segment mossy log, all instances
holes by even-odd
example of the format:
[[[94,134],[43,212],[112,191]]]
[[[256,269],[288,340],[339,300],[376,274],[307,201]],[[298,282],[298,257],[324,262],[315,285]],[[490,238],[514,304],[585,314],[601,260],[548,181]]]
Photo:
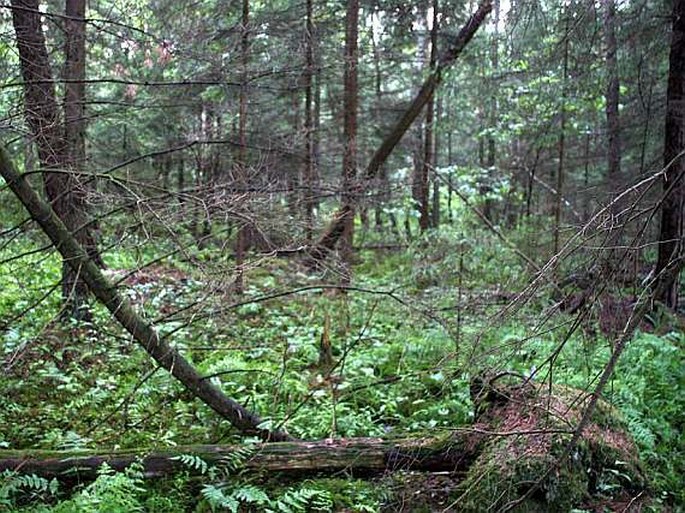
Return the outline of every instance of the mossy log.
[[[393,440],[361,438],[300,442],[265,443],[246,446],[201,445],[142,451],[120,451],[105,453],[82,451],[22,451],[0,450],[0,471],[10,470],[68,481],[92,480],[103,463],[119,471],[136,462],[142,463],[146,477],[161,477],[183,470],[200,472],[206,465],[268,474],[279,473],[295,478],[313,474],[328,475],[341,472],[366,477],[400,470],[450,472],[455,484],[449,498],[452,510],[475,513],[483,510],[529,512],[545,511],[563,513],[575,508],[591,509],[606,500],[631,502],[642,495],[647,485],[636,448],[618,412],[606,402],[599,400],[578,442],[571,444],[589,400],[587,392],[559,385],[536,384],[507,373],[493,377],[473,380],[470,391],[477,412],[474,424],[439,437]]]
[[[0,471],[8,470],[50,478],[80,479],[85,480],[94,478],[99,467],[106,464],[116,470],[122,470],[137,461],[142,462],[146,477],[160,477],[184,470],[193,470],[192,466],[183,463],[184,456],[190,455],[200,458],[209,465],[235,465],[236,460],[240,469],[284,473],[293,475],[315,473],[329,474],[342,471],[367,475],[397,470],[458,471],[467,469],[477,454],[460,448],[458,439],[450,437],[449,441],[437,439],[409,440],[386,440],[375,438],[334,439],[315,442],[291,442],[265,443],[250,445],[196,445],[154,450],[138,450],[103,452],[80,450],[74,451],[0,450]]]

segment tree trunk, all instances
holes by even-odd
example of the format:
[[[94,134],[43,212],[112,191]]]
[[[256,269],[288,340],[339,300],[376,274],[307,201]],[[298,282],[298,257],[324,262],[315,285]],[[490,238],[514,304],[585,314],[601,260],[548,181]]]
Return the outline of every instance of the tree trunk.
[[[314,64],[314,36],[313,13],[313,0],[306,0],[305,47],[305,70],[304,77],[305,99],[305,118],[304,122],[305,138],[305,144],[304,183],[305,195],[303,203],[304,209],[305,236],[307,243],[311,243],[313,235],[313,203],[315,170],[314,169],[315,160],[314,127],[314,93],[313,86]]]
[[[608,78],[605,95],[608,142],[607,160],[608,168],[608,180],[612,195],[619,192],[613,189],[618,185],[621,165],[619,102],[620,98],[617,56],[617,45],[615,31],[616,24],[615,19],[615,0],[604,0],[604,21],[606,48],[606,69]]]
[[[343,165],[343,205],[348,212],[343,218],[342,242],[341,253],[347,268],[344,280],[349,283],[352,260],[355,209],[357,205],[357,194],[355,182],[357,177],[357,121],[358,99],[358,35],[359,13],[359,0],[349,0],[347,4],[345,49],[344,62],[344,142]]]
[[[238,187],[241,191],[247,190],[247,144],[246,137],[248,106],[247,101],[247,70],[249,55],[249,0],[242,0],[241,37],[241,79],[239,99],[239,134],[238,156],[236,164],[236,175]],[[245,225],[243,220],[239,220],[235,249],[236,274],[234,289],[237,294],[242,294],[244,289],[243,270],[245,254],[249,245],[249,227]]]
[[[672,268],[680,267],[678,261],[683,258],[683,213],[685,201],[685,187],[682,182],[685,172],[685,115],[685,0],[674,0],[671,45],[670,51],[665,128],[664,163],[665,170],[664,197],[662,208],[658,258],[656,269],[660,293],[658,299],[671,308],[676,309],[678,302],[678,275],[667,271]]]
[[[96,478],[98,467],[105,463],[119,472],[138,460],[142,462],[146,477],[162,477],[181,471],[199,470],[182,465],[180,456],[192,455],[200,458],[210,465],[220,465],[226,461],[242,460],[242,469],[263,472],[276,472],[297,475],[316,472],[329,474],[343,471],[358,474],[380,474],[388,471],[403,470],[428,471],[462,471],[468,469],[475,458],[475,446],[469,451],[465,442],[466,435],[460,433],[448,442],[428,439],[390,441],[376,438],[361,438],[330,440],[315,442],[289,442],[236,446],[207,445],[183,446],[156,451],[140,450],[103,452],[87,451],[24,451],[0,450],[0,472],[7,470],[16,470],[26,474],[34,474],[47,478],[73,479],[76,475],[80,480]]]
[[[565,149],[565,136],[567,116],[566,107],[566,93],[568,70],[569,40],[569,23],[567,17],[564,34],[563,52],[561,101],[560,110],[560,120],[558,146],[558,164],[556,178],[556,190],[554,212],[554,220],[555,218],[554,230],[553,255],[558,254],[561,242],[560,241],[562,214],[563,198],[564,169]]]
[[[439,163],[438,159],[440,154],[439,149],[439,141],[438,128],[442,115],[443,107],[442,95],[438,95],[436,110],[436,117],[433,138],[433,172],[432,176],[433,188],[431,215],[431,223],[434,228],[438,228],[440,224],[440,188],[441,178],[438,174]]]
[[[37,147],[47,197],[58,216],[89,254],[95,263],[102,267],[103,263],[98,254],[93,233],[93,225],[88,222],[85,192],[79,173],[83,171],[85,155],[85,124],[84,111],[85,89],[85,3],[81,0],[66,0],[66,15],[65,76],[66,82],[64,107],[64,127],[60,121],[55,89],[45,39],[42,28],[38,0],[12,0],[12,14],[24,85],[24,101],[25,117]],[[80,275],[80,270],[63,261],[61,284],[65,317],[87,318],[89,314],[86,303],[87,297],[87,287]]]
[[[224,395],[222,391],[203,378],[191,364],[173,347],[163,338],[159,336],[154,326],[145,321],[135,310],[129,300],[119,294],[115,286],[106,279],[97,266],[50,206],[38,196],[28,183],[25,177],[19,174],[12,164],[4,148],[0,146],[0,174],[5,180],[8,186],[22,203],[32,218],[50,239],[63,258],[80,276],[94,295],[111,313],[121,325],[146,351],[158,364],[169,372],[185,386],[190,392],[231,423],[244,434],[257,435],[266,440],[281,441],[289,439],[288,435],[282,432],[272,432],[259,427],[261,419],[238,403]]]
[[[420,175],[419,190],[419,224],[421,232],[425,232],[431,225],[429,200],[429,174],[434,168],[434,140],[435,94],[433,91],[429,97],[426,107],[424,139],[424,152]],[[429,66],[432,71],[437,63],[438,7],[438,0],[432,0],[432,25],[430,35],[430,51]]]
[[[614,275],[613,269],[625,265],[622,261],[626,253],[617,254],[611,249],[618,247],[625,229],[618,218],[623,208],[623,201],[613,202],[612,200],[621,192],[621,159],[619,105],[620,97],[617,57],[617,46],[615,29],[616,25],[616,11],[615,0],[603,0],[604,14],[604,25],[606,49],[606,64],[607,82],[605,96],[606,105],[607,137],[608,146],[607,151],[607,167],[606,188],[608,192],[607,200],[612,202],[610,208],[613,216],[617,221],[611,223],[605,244],[609,250],[604,264],[607,276]]]
[[[441,55],[435,68],[430,74],[408,108],[394,126],[374,154],[364,172],[364,178],[369,179],[375,178],[379,170],[413,122],[421,112],[436,88],[441,82],[443,72],[453,64],[481,26],[486,16],[492,9],[492,0],[483,0],[476,11],[462,28],[447,50]],[[334,224],[346,222],[344,213],[346,209],[344,204],[342,210],[335,214],[331,222],[322,235],[309,251],[314,264],[328,255],[334,248],[340,237],[334,237],[330,235],[343,232]]]

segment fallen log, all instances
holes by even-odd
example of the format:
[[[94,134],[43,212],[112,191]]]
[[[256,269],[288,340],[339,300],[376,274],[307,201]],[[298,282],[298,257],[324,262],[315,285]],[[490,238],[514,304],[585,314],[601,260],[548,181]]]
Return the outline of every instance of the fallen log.
[[[328,475],[342,472],[363,477],[404,470],[452,473],[455,478],[448,511],[478,513],[485,510],[506,511],[517,505],[520,511],[570,511],[575,508],[593,509],[608,500],[645,495],[646,481],[636,448],[618,411],[600,399],[593,399],[584,391],[558,385],[539,384],[523,380],[514,373],[507,372],[496,375],[473,378],[470,390],[476,413],[473,426],[431,438],[388,440],[376,438],[361,438],[300,442],[263,443],[245,446],[202,445],[149,450],[112,451],[105,453],[90,451],[28,451],[0,450],[0,472],[7,470],[75,483],[95,479],[99,467],[105,463],[119,472],[135,462],[141,462],[146,477],[162,477],[181,471],[202,475],[211,466],[217,469],[251,471],[259,477],[277,473],[297,478],[307,475]],[[565,450],[577,435],[578,439],[573,452]],[[594,404],[593,412],[588,413],[589,404]],[[577,428],[584,422],[584,429]]]
[[[297,475],[312,472],[328,474],[343,471],[368,475],[400,470],[443,471],[457,471],[466,470],[476,456],[475,450],[465,450],[466,435],[459,437],[450,437],[449,441],[437,439],[405,440],[387,440],[376,438],[363,438],[328,440],[313,442],[291,442],[263,443],[252,445],[205,445],[183,446],[148,451],[136,450],[103,452],[91,451],[50,451],[30,450],[26,451],[0,450],[0,472],[7,470],[36,475],[48,478],[89,480],[95,478],[99,467],[105,464],[120,472],[135,462],[141,461],[146,477],[162,477],[184,470],[201,472],[201,465],[193,467],[184,462],[199,458],[208,465],[221,466],[230,462],[234,467],[237,461],[240,469],[285,473]]]

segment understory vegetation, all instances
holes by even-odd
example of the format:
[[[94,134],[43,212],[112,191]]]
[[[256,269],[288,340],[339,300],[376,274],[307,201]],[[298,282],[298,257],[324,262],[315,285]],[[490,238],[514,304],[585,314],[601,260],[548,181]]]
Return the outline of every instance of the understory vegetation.
[[[309,513],[685,513],[685,213],[685,0],[415,0],[166,0],[9,0],[0,5],[0,405],[0,512],[33,513]]]
[[[300,439],[364,437],[436,437],[470,425],[476,415],[468,387],[472,377],[484,369],[530,377],[534,382],[564,384],[589,392],[609,358],[617,333],[605,330],[610,315],[621,326],[621,310],[613,307],[634,292],[619,290],[600,299],[579,327],[573,325],[574,316],[560,312],[553,288],[543,286],[523,305],[511,307],[532,278],[527,265],[505,244],[462,210],[458,222],[394,248],[358,250],[354,285],[345,290],[326,282],[326,272],[307,273],[298,259],[262,255],[245,275],[246,293],[235,297],[215,273],[220,255],[203,251],[167,257],[172,247],[146,244],[138,233],[105,255],[108,273],[126,294],[203,373],[242,404],[262,414],[268,427],[282,427]],[[52,252],[30,252],[45,241],[31,229],[23,237],[4,241],[1,258],[7,262],[1,277],[0,304],[8,321],[3,327],[0,415],[0,447],[16,449],[122,449],[245,441],[231,426],[193,398],[110,321],[107,313],[93,303],[93,322],[58,322],[60,261]],[[0,507],[14,511],[363,511],[395,511],[399,476],[366,481],[344,476],[306,479],[285,484],[266,474],[241,473],[239,459],[219,468],[190,455],[182,462],[196,472],[159,480],[143,480],[142,468],[133,467],[121,474],[103,467],[96,481],[67,489],[54,481],[6,470],[0,480]],[[683,439],[683,335],[675,317],[654,313],[632,337],[603,396],[619,410],[639,448],[654,512],[683,505],[682,477],[685,454]],[[616,476],[604,476],[597,489],[610,495]],[[525,241],[530,226],[510,230],[510,240]],[[381,247],[382,235],[367,232],[363,245]]]

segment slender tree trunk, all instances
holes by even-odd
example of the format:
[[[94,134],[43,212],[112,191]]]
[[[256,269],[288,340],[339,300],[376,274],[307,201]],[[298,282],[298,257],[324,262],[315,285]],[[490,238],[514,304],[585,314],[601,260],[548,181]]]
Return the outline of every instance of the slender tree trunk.
[[[483,204],[483,214],[489,220],[494,222],[494,202],[489,196],[492,191],[492,183],[494,179],[496,160],[496,143],[494,135],[497,125],[497,91],[495,81],[495,77],[498,67],[498,35],[500,15],[500,5],[499,0],[494,0],[494,16],[493,21],[494,29],[491,39],[490,58],[491,66],[490,75],[486,80],[486,88],[487,94],[483,101],[486,105],[483,110],[483,124],[487,129],[487,136],[480,139],[479,154],[481,168],[485,168],[485,183],[482,187],[482,192],[486,197]],[[486,60],[483,59],[483,66]]]
[[[450,166],[450,170],[448,176],[448,193],[447,200],[448,222],[452,225],[454,218],[452,207],[453,179],[453,173],[451,167],[453,164],[452,134],[451,127],[448,122],[448,126],[447,137],[447,154],[448,166]]]
[[[315,170],[314,117],[314,92],[313,87],[314,65],[314,35],[313,12],[313,0],[306,0],[305,45],[305,70],[304,77],[305,99],[305,119],[304,123],[305,137],[304,189],[305,187],[304,210],[305,236],[307,243],[311,242],[313,235],[313,202]]]
[[[556,256],[560,247],[560,240],[563,200],[564,169],[565,149],[565,136],[567,116],[566,105],[568,66],[569,45],[568,18],[567,18],[564,36],[563,51],[561,105],[560,106],[560,120],[558,146],[558,164],[556,176],[556,190],[554,214],[555,223],[554,228],[554,241],[553,252]]]
[[[440,223],[440,185],[441,181],[438,175],[439,161],[439,136],[437,128],[440,123],[442,112],[442,95],[438,95],[436,111],[436,117],[433,135],[434,142],[433,149],[433,190],[431,216],[431,223],[434,228],[438,228]]]
[[[604,8],[604,21],[606,48],[606,59],[607,85],[605,94],[608,143],[607,161],[608,167],[608,180],[611,189],[618,184],[621,167],[620,129],[619,108],[620,96],[617,57],[617,45],[615,31],[616,21],[615,0],[603,0]],[[611,193],[617,193],[613,189]]]
[[[497,127],[498,106],[497,103],[497,90],[495,82],[499,64],[499,44],[500,2],[499,0],[494,0],[494,19],[493,17],[494,28],[491,45],[491,62],[492,66],[491,71],[492,74],[489,81],[489,94],[488,125],[489,131],[487,141],[487,153],[486,166],[490,169],[494,168],[496,161],[496,143],[494,133]]]
[[[322,94],[321,85],[322,81],[321,64],[321,52],[314,52],[315,62],[314,84],[313,129],[312,139],[313,149],[313,178],[312,176],[314,193],[311,199],[312,208],[315,213],[319,207],[320,197],[320,169],[321,155],[321,112]],[[316,35],[316,26],[313,27]]]
[[[308,170],[299,168],[297,165],[287,165],[287,199],[289,211],[293,218],[297,217],[301,207],[306,202],[306,191],[302,187],[306,180],[305,175]],[[300,119],[301,97],[299,81],[296,81],[295,86],[291,92],[291,103],[290,114],[291,112],[290,144],[291,148],[296,148],[300,141],[302,126]],[[291,162],[290,158],[286,157],[286,162]],[[305,154],[304,161],[306,165],[307,155]],[[305,146],[306,144],[306,133],[305,135]]]
[[[539,146],[536,150],[535,159],[531,168],[528,173],[528,178],[526,196],[526,209],[525,213],[526,217],[530,217],[531,213],[532,204],[533,188],[535,177],[537,170],[541,149]]]
[[[590,148],[591,136],[589,130],[585,135],[583,157],[584,168],[583,177],[583,223],[587,222],[590,218],[590,196],[589,192],[590,174]]]
[[[347,206],[344,222],[341,253],[348,268],[345,282],[350,280],[354,227],[354,220],[357,198],[357,192],[355,188],[357,173],[357,122],[358,98],[358,34],[359,12],[359,0],[348,0],[347,5],[346,25],[344,83],[344,142],[343,165],[343,205]]]
[[[242,0],[241,31],[241,79],[239,103],[239,120],[238,137],[239,141],[238,154],[236,165],[237,184],[239,189],[243,190],[247,189],[247,142],[246,138],[248,107],[247,90],[249,47],[249,15],[250,11],[249,0]],[[244,288],[243,269],[246,251],[249,245],[249,229],[241,219],[238,229],[235,250],[236,274],[234,289],[237,294],[242,294]]]
[[[430,173],[434,168],[434,130],[435,108],[435,94],[433,91],[429,96],[426,107],[424,138],[424,152],[421,169],[419,185],[418,191],[419,195],[419,225],[421,232],[425,232],[430,226],[431,222],[430,216],[429,195],[429,177]],[[430,35],[430,51],[429,66],[432,71],[437,63],[438,4],[438,0],[432,0],[431,4],[432,10],[432,25]]]
[[[376,126],[376,132],[380,134],[380,128],[383,124],[382,111],[382,76],[381,67],[380,38],[376,30],[376,21],[374,21],[374,28],[372,29],[371,40],[374,68],[374,119]],[[374,207],[375,229],[381,232],[383,225],[383,208],[390,199],[390,190],[384,165],[379,170],[378,175],[374,182],[375,190],[375,202]]]
[[[668,272],[672,269],[678,269],[682,267],[679,262],[683,257],[683,212],[685,205],[685,189],[683,175],[685,171],[685,110],[685,0],[674,0],[667,94],[667,104],[665,126],[664,165],[666,169],[664,187],[665,196],[662,208],[658,258],[656,272],[658,279],[657,290],[663,291],[658,298],[669,307],[675,309],[678,304],[678,292],[679,286],[678,273]]]

